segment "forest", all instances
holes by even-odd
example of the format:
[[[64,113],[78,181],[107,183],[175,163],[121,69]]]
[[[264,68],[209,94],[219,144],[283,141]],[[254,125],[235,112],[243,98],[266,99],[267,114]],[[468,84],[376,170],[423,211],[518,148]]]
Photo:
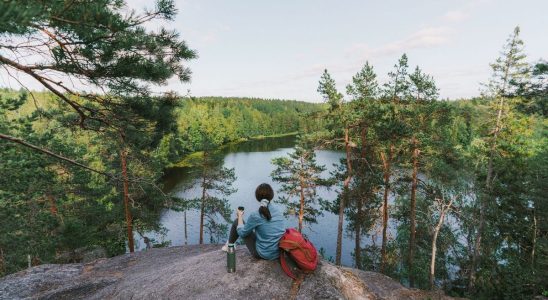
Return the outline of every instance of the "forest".
[[[117,205],[119,192],[112,176],[119,170],[118,157],[113,157],[112,145],[106,142],[95,132],[75,132],[63,126],[63,113],[51,92],[32,92],[3,89],[0,93],[1,124],[3,138],[23,137],[26,144],[36,146],[65,158],[78,158],[78,164],[82,163],[92,168],[82,169],[77,165],[57,157],[48,157],[30,148],[21,148],[14,144],[2,143],[2,161],[0,168],[4,174],[14,174],[2,178],[2,225],[0,230],[2,238],[2,274],[18,271],[27,264],[26,254],[30,254],[35,263],[51,262],[61,253],[87,246],[99,245],[107,249],[110,256],[125,253],[127,236],[123,233],[125,229],[122,208]],[[222,98],[178,98],[169,123],[177,125],[157,136],[156,141],[144,140],[125,155],[130,164],[127,169],[130,176],[139,180],[128,185],[132,208],[133,230],[139,233],[160,229],[158,216],[163,208],[177,206],[176,200],[161,191],[161,179],[164,169],[178,163],[185,157],[197,151],[210,150],[232,142],[237,142],[250,138],[283,134],[293,134],[302,128],[318,128],[319,121],[300,118],[304,114],[312,114],[323,110],[323,105],[294,101]],[[154,135],[154,131],[145,131],[145,135]],[[36,168],[42,168],[41,173],[36,173]],[[39,250],[32,254],[28,249]],[[37,190],[25,190],[30,186]]]
[[[339,216],[336,263],[340,263],[340,244],[344,221],[349,223],[348,232],[355,237],[356,246],[353,252],[356,267],[386,274],[412,287],[429,288],[441,287],[451,294],[476,298],[526,298],[546,291],[546,203],[544,193],[546,189],[546,133],[547,61],[528,63],[523,52],[523,41],[519,38],[520,30],[517,26],[504,45],[500,55],[491,65],[492,77],[486,79],[481,97],[454,101],[440,101],[434,78],[424,73],[418,66],[409,70],[406,54],[402,55],[388,76],[389,80],[380,86],[373,68],[367,61],[346,88],[347,99],[336,88],[335,82],[326,69],[320,80],[318,90],[329,107],[326,113],[327,124],[325,130],[311,134],[304,143],[338,145],[346,154],[334,178],[342,189],[337,200],[323,206]],[[361,239],[370,238],[372,233],[382,235],[382,243],[361,247]],[[308,168],[314,164],[313,155],[308,155],[310,162],[300,168],[304,177],[314,173]],[[390,237],[387,233],[388,222],[395,222],[397,235]],[[391,206],[387,200],[392,193],[396,201]],[[295,156],[307,152],[296,149]]]
[[[546,198],[548,175],[548,61],[529,61],[518,26],[502,44],[500,55],[490,62],[492,75],[483,82],[480,95],[471,99],[441,100],[434,78],[418,66],[410,67],[406,53],[399,58],[383,83],[378,81],[373,62],[366,62],[351,79],[344,92],[337,90],[337,83],[327,69],[319,77],[317,92],[323,103],[251,98],[179,96],[175,93],[153,94],[150,87],[174,76],[187,83],[191,75],[186,62],[197,59],[197,54],[172,30],[149,31],[141,25],[152,20],[171,21],[176,13],[173,1],[159,1],[155,10],[124,16],[121,1],[102,0],[66,7],[64,1],[28,1],[25,6],[7,0],[0,11],[0,66],[12,72],[22,72],[43,86],[43,91],[3,88],[0,97],[0,277],[33,265],[81,261],[77,250],[101,247],[109,257],[135,251],[134,239],[149,232],[165,233],[159,218],[165,209],[200,211],[200,243],[204,243],[203,230],[225,236],[232,209],[223,197],[232,193],[233,170],[218,167],[210,159],[215,150],[227,144],[253,138],[297,133],[300,139],[290,155],[273,159],[272,180],[282,184],[280,204],[298,218],[299,229],[315,221],[320,212],[338,215],[337,251],[332,263],[340,265],[343,234],[355,240],[352,256],[355,268],[383,273],[412,288],[442,289],[449,295],[481,299],[525,299],[548,294],[548,206]],[[202,154],[195,166],[202,171],[202,198],[181,200],[165,192],[161,181],[166,171],[200,150]],[[324,167],[315,161],[315,150],[336,149],[345,155],[329,178],[319,178]],[[315,189],[328,186],[339,192],[334,199],[318,199]],[[90,91],[71,87],[58,77],[75,78],[96,90]],[[23,59],[38,52],[47,59],[37,62]],[[383,243],[363,244],[379,235]],[[152,240],[153,247],[169,246]],[[390,233],[389,224],[394,224],[395,235]]]

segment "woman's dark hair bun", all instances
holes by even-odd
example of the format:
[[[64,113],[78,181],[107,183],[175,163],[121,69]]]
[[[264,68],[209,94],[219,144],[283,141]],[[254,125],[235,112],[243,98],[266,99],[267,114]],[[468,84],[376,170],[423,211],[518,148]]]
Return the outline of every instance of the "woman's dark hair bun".
[[[256,189],[255,194],[257,201],[260,201],[264,199],[270,201],[272,200],[274,196],[274,192],[272,188],[269,184],[265,183],[261,183]],[[269,222],[271,219],[271,214],[269,210],[268,206],[260,206],[259,211],[260,215],[267,219]]]
[[[272,188],[269,184],[265,183],[261,183],[256,189],[255,194],[257,201],[260,201],[264,199],[271,201],[272,200],[274,196],[274,192]]]

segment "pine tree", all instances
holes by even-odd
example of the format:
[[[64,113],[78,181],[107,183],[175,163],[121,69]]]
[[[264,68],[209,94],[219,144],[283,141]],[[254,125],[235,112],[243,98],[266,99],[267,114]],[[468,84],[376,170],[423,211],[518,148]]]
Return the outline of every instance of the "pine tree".
[[[410,97],[417,102],[428,102],[436,100],[439,94],[439,90],[436,86],[435,82],[432,76],[424,73],[422,71],[417,65],[413,73],[409,75],[409,93]]]
[[[200,200],[200,234],[199,243],[203,244],[203,237],[204,227],[208,230],[210,238],[210,243],[217,243],[221,239],[226,236],[228,228],[225,222],[231,223],[230,216],[232,211],[229,203],[226,197],[237,191],[231,186],[236,179],[233,167],[230,169],[222,167],[212,169],[207,155],[204,155],[204,162],[201,167],[203,171],[202,176],[202,180],[200,184],[202,191],[202,196]],[[222,222],[217,218],[222,217]]]
[[[342,139],[347,159],[346,171],[347,175],[344,180],[343,189],[344,199],[339,201],[337,240],[335,264],[341,265],[342,249],[342,239],[344,223],[344,214],[345,206],[348,201],[348,187],[352,178],[351,151],[351,140],[350,131],[355,115],[353,111],[347,106],[343,105],[343,96],[336,90],[335,82],[325,69],[320,81],[317,90],[322,96],[329,106],[327,117],[328,123],[326,127],[329,131],[327,139],[323,140],[322,143],[333,144],[340,144],[339,139]]]
[[[202,134],[203,154],[196,165],[196,171],[199,175],[200,181],[201,197],[189,200],[191,202],[195,202],[194,206],[198,207],[200,211],[199,244],[204,244],[204,230],[207,229],[210,237],[210,243],[218,242],[222,237],[226,236],[226,231],[229,229],[225,222],[230,223],[231,208],[227,197],[237,191],[232,185],[236,179],[234,168],[226,168],[218,164],[222,161],[215,155],[215,149],[219,144],[210,134],[207,130],[203,129]]]
[[[317,217],[322,215],[319,202],[321,200],[317,194],[317,189],[329,185],[326,180],[321,178],[321,173],[325,170],[325,166],[321,166],[316,163],[314,151],[300,146],[296,146],[293,152],[289,153],[288,157],[280,157],[273,159],[272,163],[274,164],[275,168],[271,175],[274,181],[281,183],[280,193],[284,195],[280,197],[278,201],[286,206],[286,215],[293,215],[298,216],[298,230],[302,233],[303,223],[317,223]]]
[[[343,95],[337,91],[335,80],[331,76],[326,68],[321,77],[317,91],[323,98],[326,103],[328,103],[330,112],[333,112],[339,109],[342,104]]]
[[[410,109],[407,110],[409,120],[408,122],[412,128],[413,132],[411,140],[412,166],[412,176],[410,206],[410,233],[408,259],[409,271],[409,286],[414,287],[414,273],[413,269],[415,252],[416,201],[416,194],[418,183],[420,147],[421,141],[428,138],[427,125],[435,111],[432,101],[435,101],[438,95],[438,90],[433,78],[429,75],[423,73],[417,65],[413,74],[409,74],[410,89],[409,90],[411,96]]]
[[[383,167],[384,186],[383,197],[382,243],[381,248],[381,262],[380,271],[384,273],[387,262],[387,246],[388,240],[387,233],[389,214],[388,199],[391,189],[391,180],[394,161],[394,156],[396,152],[399,141],[407,135],[408,128],[402,117],[402,108],[403,102],[409,100],[409,85],[407,69],[408,65],[407,55],[403,54],[396,65],[394,65],[394,70],[388,73],[389,81],[384,84],[383,105],[386,107],[382,110],[385,112],[382,116],[384,122],[378,126],[377,131],[380,136],[385,136],[384,147],[386,149],[380,151],[380,155]]]
[[[407,70],[408,66],[408,59],[406,54],[403,54],[399,60],[397,64],[394,65],[394,70],[388,73],[389,81],[382,86],[384,86],[383,97],[397,102],[407,100],[409,96],[409,82]]]
[[[161,28],[156,31],[147,30],[144,24],[156,20],[172,21],[176,12],[173,0],[158,0],[155,9],[141,13],[125,13],[125,1],[109,0],[86,0],[74,5],[61,0],[43,1],[4,1],[1,5],[2,17],[0,33],[0,45],[11,50],[0,54],[0,63],[13,74],[25,74],[56,95],[60,103],[58,108],[63,111],[62,126],[93,131],[118,144],[115,151],[119,153],[121,176],[114,176],[121,181],[128,235],[129,252],[134,252],[132,232],[132,211],[129,204],[130,192],[128,162],[131,144],[139,141],[130,131],[145,131],[149,124],[141,123],[142,118],[150,121],[154,116],[147,115],[148,108],[140,112],[142,102],[152,99],[149,84],[162,84],[174,76],[183,81],[190,80],[190,70],[182,63],[196,57],[196,53],[181,40],[177,32]],[[94,93],[80,91],[72,84],[75,80],[88,87],[102,92]],[[2,135],[1,139],[13,141],[14,137]],[[162,124],[161,119],[155,119],[156,125]],[[28,60],[29,56],[38,58]],[[170,118],[164,118],[168,123]]]
[[[495,62],[491,64],[493,74],[487,85],[488,89],[487,91],[494,99],[490,102],[495,105],[496,114],[494,126],[487,139],[489,146],[484,187],[484,191],[480,197],[480,212],[471,265],[469,280],[469,291],[474,290],[478,260],[480,256],[486,221],[486,212],[488,209],[490,200],[488,199],[493,187],[494,170],[493,163],[497,150],[497,139],[504,124],[505,100],[511,89],[510,82],[519,82],[525,79],[528,75],[528,64],[524,61],[526,57],[523,53],[523,42],[519,36],[520,30],[517,26],[513,33],[508,39],[501,53],[501,57],[497,58]]]
[[[377,97],[379,88],[373,66],[372,67],[367,60],[365,64],[359,72],[352,77],[352,82],[348,84],[346,88],[347,94],[355,100],[359,100],[372,99]]]
[[[355,247],[354,251],[355,255],[356,266],[360,267],[362,259],[361,256],[361,245],[362,227],[365,234],[373,223],[371,219],[366,220],[366,215],[372,215],[371,210],[375,208],[376,203],[374,190],[376,189],[375,182],[378,174],[374,170],[376,166],[374,162],[374,143],[368,142],[367,135],[375,130],[370,130],[379,114],[378,106],[375,100],[379,92],[379,88],[373,67],[367,61],[360,71],[353,77],[352,81],[347,87],[347,94],[353,99],[349,102],[347,112],[353,114],[348,118],[352,120],[352,127],[353,131],[357,131],[358,139],[360,143],[356,148],[351,150],[356,154],[351,155],[347,154],[346,161],[350,160],[349,166],[355,166],[356,171],[353,175],[352,187],[346,192],[353,201],[347,201],[347,205],[353,205],[355,210],[354,214],[350,214],[351,218],[351,222],[350,227],[354,228],[355,238]],[[349,147],[345,147],[349,151]],[[349,146],[348,143],[344,146]]]

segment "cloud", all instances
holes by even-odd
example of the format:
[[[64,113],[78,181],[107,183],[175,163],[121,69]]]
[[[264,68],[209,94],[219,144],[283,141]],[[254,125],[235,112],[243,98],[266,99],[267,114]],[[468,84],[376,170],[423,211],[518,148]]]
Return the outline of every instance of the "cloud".
[[[380,57],[403,53],[413,49],[428,48],[436,47],[448,44],[451,40],[451,37],[453,33],[453,29],[446,27],[429,27],[418,30],[407,37],[378,47],[372,47],[367,44],[356,44],[351,46],[347,52],[347,56],[358,56],[362,59],[365,58]]]
[[[463,21],[467,19],[471,16],[471,12],[464,10],[453,10],[448,12],[441,17],[442,20],[446,22],[459,22]]]
[[[326,67],[332,73],[340,73],[354,72],[357,66],[361,65],[365,59],[372,60],[382,57],[398,55],[413,49],[429,48],[442,46],[450,43],[453,30],[446,27],[426,27],[415,32],[402,39],[376,47],[372,47],[367,44],[355,44],[349,47],[345,59],[311,65],[307,68],[296,70],[284,76],[237,83],[238,87],[244,89],[255,87],[274,86],[282,86],[294,84],[296,82],[301,82],[306,81],[310,78],[319,78]]]
[[[472,1],[465,2],[460,8],[451,10],[447,12],[439,18],[442,21],[448,23],[458,23],[464,21],[468,19],[472,16],[474,12],[478,10],[481,6],[492,5],[493,0],[470,0]]]

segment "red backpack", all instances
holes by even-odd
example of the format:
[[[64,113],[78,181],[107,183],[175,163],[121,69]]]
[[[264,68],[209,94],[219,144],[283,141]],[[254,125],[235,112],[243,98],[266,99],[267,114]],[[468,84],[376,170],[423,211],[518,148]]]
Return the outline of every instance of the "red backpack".
[[[280,260],[282,268],[287,275],[294,279],[298,279],[295,273],[296,269],[299,269],[305,273],[311,273],[316,269],[318,262],[318,254],[316,249],[312,243],[308,240],[299,232],[293,228],[288,228],[280,239],[279,246],[281,250],[280,256]]]

